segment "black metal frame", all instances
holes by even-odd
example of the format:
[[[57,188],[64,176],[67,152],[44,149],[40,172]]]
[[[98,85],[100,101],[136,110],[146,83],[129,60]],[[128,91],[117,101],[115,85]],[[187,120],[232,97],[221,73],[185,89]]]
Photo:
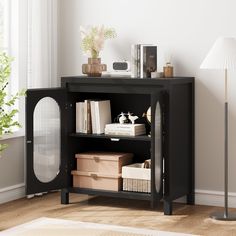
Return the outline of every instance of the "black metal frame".
[[[65,117],[62,116],[62,139],[64,143],[62,153],[63,165],[61,169],[63,173],[63,179],[60,185],[56,184],[56,179],[46,186],[34,181],[34,178],[29,177],[34,175],[32,169],[30,145],[27,145],[28,152],[27,159],[28,164],[27,169],[27,185],[28,193],[46,191],[50,189],[62,189],[61,194],[61,204],[69,204],[69,192],[96,195],[101,195],[134,199],[149,200],[153,208],[162,198],[164,201],[164,213],[168,215],[172,214],[172,201],[183,196],[187,196],[187,204],[194,204],[194,78],[190,77],[163,79],[137,79],[115,78],[66,77],[62,79],[62,93],[66,93],[59,106],[65,108],[62,113]],[[138,158],[142,158],[135,149],[137,147],[139,151],[145,154],[149,152],[149,147],[152,160],[151,183],[151,194],[140,193],[103,191],[99,190],[74,188],[72,182],[71,170],[75,168],[75,161],[74,154],[87,148],[99,148],[100,146],[108,150],[114,148],[118,150],[128,150],[137,154]],[[140,137],[122,137],[119,144],[113,145],[105,135],[87,135],[74,133],[75,127],[75,103],[86,98],[92,98],[98,96],[105,98],[110,98],[114,105],[112,113],[116,113],[121,110],[121,105],[127,101],[126,108],[134,107],[135,111],[139,111],[149,103],[152,109],[152,117],[155,117],[156,102],[160,102],[162,118],[162,141],[161,160],[157,160],[155,154],[155,136],[150,137],[146,136]],[[33,91],[28,91],[33,102],[27,102],[27,119],[30,123],[27,127],[27,133],[32,126],[31,122],[33,111],[39,97],[48,96],[52,97],[49,90],[41,94]],[[155,177],[155,171],[157,167],[161,169],[160,189],[156,190]],[[151,132],[154,133],[155,129],[155,122],[151,123]],[[162,164],[164,160],[165,166],[164,171]],[[142,143],[142,145],[136,145],[136,143]]]
[[[65,154],[65,150],[63,145],[61,145],[61,162],[60,169],[58,174],[53,181],[47,183],[43,183],[39,181],[34,172],[33,153],[34,139],[33,132],[34,110],[39,101],[43,98],[48,97],[53,98],[57,103],[60,109],[61,127],[64,126],[66,114],[65,102],[66,100],[66,89],[60,88],[54,88],[52,89],[31,89],[27,90],[26,97],[26,154],[27,158],[26,167],[26,194],[28,195],[30,194],[43,192],[67,187],[67,174],[66,170],[67,166],[67,157]],[[61,128],[61,144],[63,144],[65,140],[66,135],[64,134],[65,130]]]

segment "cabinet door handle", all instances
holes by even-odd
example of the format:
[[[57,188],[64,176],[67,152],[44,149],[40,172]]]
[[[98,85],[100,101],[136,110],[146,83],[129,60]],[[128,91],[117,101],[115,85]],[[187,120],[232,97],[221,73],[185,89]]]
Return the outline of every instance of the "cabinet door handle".
[[[100,158],[96,156],[93,157],[95,162],[99,162],[100,160]]]
[[[93,174],[90,174],[91,177],[96,180],[98,176],[97,175],[92,173]]]
[[[111,141],[120,141],[120,139],[118,138],[110,138]]]
[[[31,144],[33,142],[31,140],[27,140],[26,142],[27,144]]]

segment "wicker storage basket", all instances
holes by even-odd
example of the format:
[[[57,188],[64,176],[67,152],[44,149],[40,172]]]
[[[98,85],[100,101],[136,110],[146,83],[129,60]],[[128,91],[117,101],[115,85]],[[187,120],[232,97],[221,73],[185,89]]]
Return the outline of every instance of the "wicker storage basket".
[[[123,166],[122,169],[123,187],[123,191],[141,192],[150,193],[151,191],[151,169],[149,168],[143,168],[143,164],[141,163],[136,163],[131,165]]]

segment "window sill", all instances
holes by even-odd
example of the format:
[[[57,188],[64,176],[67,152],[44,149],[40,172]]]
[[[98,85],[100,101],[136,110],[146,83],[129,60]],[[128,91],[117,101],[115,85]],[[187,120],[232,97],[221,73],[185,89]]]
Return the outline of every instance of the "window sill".
[[[26,134],[22,131],[19,131],[15,132],[11,134],[4,134],[0,139],[0,141],[10,139],[21,137],[24,137],[25,135]]]

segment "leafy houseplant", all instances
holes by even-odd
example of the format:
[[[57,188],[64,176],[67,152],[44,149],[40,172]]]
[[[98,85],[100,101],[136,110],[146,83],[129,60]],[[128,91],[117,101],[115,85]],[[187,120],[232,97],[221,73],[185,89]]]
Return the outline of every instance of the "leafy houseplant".
[[[102,71],[106,71],[106,66],[105,64],[101,64],[101,60],[99,57],[100,52],[103,48],[104,46],[105,40],[109,39],[114,38],[116,37],[116,33],[114,29],[110,28],[104,28],[104,26],[92,26],[94,27],[90,27],[86,28],[80,27],[81,36],[82,40],[82,44],[81,47],[84,53],[89,57],[88,62],[88,64],[83,64],[82,66],[82,70],[84,74],[88,74],[90,76],[101,76]]]
[[[19,122],[14,119],[16,114],[18,113],[18,110],[14,108],[15,103],[18,98],[26,93],[23,91],[19,92],[14,95],[9,95],[7,91],[8,87],[8,83],[9,77],[11,73],[11,63],[13,59],[13,58],[9,57],[5,52],[0,52],[0,141],[2,136],[2,135],[12,133],[12,128],[16,127],[20,127],[20,126]],[[4,144],[0,143],[0,154],[1,156],[2,151],[7,148],[7,144]]]

